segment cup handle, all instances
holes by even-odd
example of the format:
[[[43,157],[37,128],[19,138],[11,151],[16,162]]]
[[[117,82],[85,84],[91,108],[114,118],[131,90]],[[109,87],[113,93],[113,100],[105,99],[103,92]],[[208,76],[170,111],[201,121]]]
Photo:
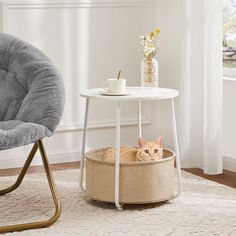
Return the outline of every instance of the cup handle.
[[[108,90],[108,81],[104,81],[103,84],[103,90],[104,88],[107,92]]]

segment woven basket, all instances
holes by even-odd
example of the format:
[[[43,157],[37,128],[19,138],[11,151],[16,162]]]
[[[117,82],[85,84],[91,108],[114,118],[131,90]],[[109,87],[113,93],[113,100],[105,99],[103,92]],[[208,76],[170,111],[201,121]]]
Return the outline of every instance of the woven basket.
[[[125,162],[120,164],[120,203],[138,204],[165,201],[174,197],[176,189],[174,182],[174,164],[175,152],[164,148],[164,158],[158,161],[132,162]],[[96,149],[86,153],[86,189],[87,195],[94,199],[107,202],[114,202],[115,163],[101,160],[105,149]]]

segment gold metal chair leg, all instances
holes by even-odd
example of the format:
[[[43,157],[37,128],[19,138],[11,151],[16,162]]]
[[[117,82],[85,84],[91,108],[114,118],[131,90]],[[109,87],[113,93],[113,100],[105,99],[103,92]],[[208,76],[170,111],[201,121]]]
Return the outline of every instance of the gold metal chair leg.
[[[39,140],[33,147],[19,176],[15,184],[14,184],[10,187],[0,191],[0,195],[2,195],[8,193],[12,191],[18,187],[22,181],[29,166],[38,148],[39,148],[41,155],[44,167],[47,177],[51,192],[55,206],[55,212],[53,216],[50,219],[43,221],[27,223],[15,225],[4,226],[0,227],[0,233],[3,233],[15,231],[19,231],[29,229],[33,229],[38,228],[47,227],[55,223],[60,216],[61,212],[61,205],[57,191],[56,187],[50,168],[47,156],[42,140]]]
[[[5,189],[1,190],[0,191],[0,195],[3,195],[13,191],[21,184],[24,177],[27,171],[38,148],[38,145],[36,144],[35,143],[24,165],[15,183],[11,186]]]

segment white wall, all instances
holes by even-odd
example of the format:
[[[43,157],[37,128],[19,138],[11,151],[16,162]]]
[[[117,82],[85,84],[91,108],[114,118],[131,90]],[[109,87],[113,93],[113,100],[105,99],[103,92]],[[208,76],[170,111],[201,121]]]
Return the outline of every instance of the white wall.
[[[100,87],[104,79],[115,75],[120,68],[127,79],[129,86],[140,84],[140,67],[141,55],[136,51],[139,47],[139,35],[148,32],[157,27],[161,27],[160,48],[158,57],[160,86],[181,89],[181,79],[188,75],[187,68],[183,68],[187,42],[182,40],[185,33],[187,11],[182,6],[183,0],[131,0],[123,1],[107,0],[103,1],[95,0],[91,1],[79,0],[7,0],[0,7],[0,30],[8,32],[28,41],[40,48],[49,55],[64,75],[66,90],[66,107],[62,121],[54,136],[45,140],[47,149],[52,163],[73,161],[80,159],[84,109],[84,100],[79,97],[79,92],[85,88]],[[111,103],[95,102],[91,104],[91,112],[89,118],[88,148],[114,145],[114,120],[115,110]],[[143,105],[143,137],[151,141],[162,134],[166,145],[173,146],[170,119],[169,105],[168,101],[162,101]],[[225,162],[225,167],[229,168],[232,164],[230,157],[236,157],[233,140],[235,130],[231,124],[235,121],[230,103],[235,83],[224,82],[224,145],[223,149],[225,156],[229,157]],[[132,102],[122,107],[123,117],[122,144],[135,145],[136,141],[136,104]],[[31,146],[0,152],[0,168],[13,167],[22,165],[26,152]],[[202,162],[196,161],[194,156],[189,155],[189,159],[182,160],[182,166],[189,167],[201,166]],[[183,102],[177,97],[176,101],[177,115],[177,123],[184,121],[179,118],[179,102]],[[39,157],[33,164],[40,163]],[[197,128],[197,124],[192,125]]]
[[[52,163],[79,160],[81,147],[84,107],[84,99],[79,97],[79,92],[86,88],[99,87],[106,78],[115,76],[120,68],[129,86],[140,85],[140,68],[141,56],[138,52],[140,34],[147,33],[151,30],[152,16],[152,1],[146,0],[130,0],[122,1],[108,0],[104,1],[60,0],[4,0],[1,5],[0,24],[1,30],[15,35],[31,43],[41,49],[52,59],[63,74],[66,88],[66,105],[64,115],[55,135],[45,140],[46,146]],[[93,102],[90,107],[89,121],[88,148],[114,145],[114,122],[115,110],[112,103]],[[166,102],[162,102],[158,105],[154,105],[150,110],[150,104],[143,105],[143,122],[147,125],[143,125],[143,136],[149,140],[157,138],[161,132],[166,138],[166,143],[170,143],[171,134],[167,133],[165,128],[169,118],[162,113],[162,108],[166,106]],[[123,124],[121,144],[135,145],[137,136],[136,127],[136,104],[132,102],[122,105]],[[29,146],[0,152],[0,168],[20,166],[25,159],[25,153],[31,148]],[[37,158],[34,164],[39,164],[41,159]]]
[[[224,168],[229,170],[236,171],[236,141],[235,137],[236,131],[236,111],[235,107],[236,95],[235,90],[236,92],[236,82],[234,79],[230,80],[229,79],[223,81],[223,97],[224,95],[223,104],[223,144],[224,164]]]

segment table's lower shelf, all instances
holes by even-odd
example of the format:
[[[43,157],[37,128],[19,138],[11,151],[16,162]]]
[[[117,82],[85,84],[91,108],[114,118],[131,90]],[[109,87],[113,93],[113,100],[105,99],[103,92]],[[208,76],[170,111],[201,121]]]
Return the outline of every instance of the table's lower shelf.
[[[134,204],[139,204],[165,201],[174,198],[177,187],[175,183],[174,164],[175,153],[172,150],[164,149],[164,158],[158,161],[142,162],[132,162],[120,163],[120,182],[119,195],[121,203]],[[94,199],[107,202],[115,202],[115,163],[101,160],[104,149],[97,149],[86,153],[86,191],[87,195]]]

